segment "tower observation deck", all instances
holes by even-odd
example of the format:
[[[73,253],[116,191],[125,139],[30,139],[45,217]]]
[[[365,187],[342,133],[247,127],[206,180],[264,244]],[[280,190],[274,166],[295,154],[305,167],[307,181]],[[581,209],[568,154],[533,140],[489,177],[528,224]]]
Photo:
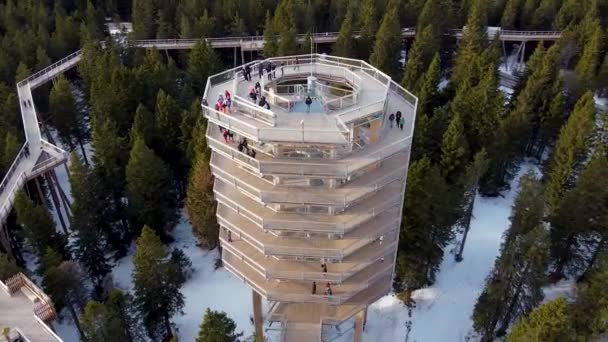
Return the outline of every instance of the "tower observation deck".
[[[363,61],[316,54],[273,58],[253,62],[209,77],[204,95],[203,112],[208,120],[207,141],[212,151],[210,166],[215,178],[214,188],[224,267],[252,287],[256,335],[262,339],[264,318],[269,324],[277,323],[284,341],[320,341],[325,327],[337,325],[355,317],[355,340],[360,340],[368,306],[391,290],[402,212],[403,198],[418,99],[385,74]],[[230,92],[231,108],[216,106],[219,96],[225,97]],[[390,114],[401,113],[403,126],[389,120]],[[261,297],[269,301],[269,311],[263,315]],[[269,105],[259,106],[262,95]],[[245,76],[247,66],[251,71],[251,78]]]

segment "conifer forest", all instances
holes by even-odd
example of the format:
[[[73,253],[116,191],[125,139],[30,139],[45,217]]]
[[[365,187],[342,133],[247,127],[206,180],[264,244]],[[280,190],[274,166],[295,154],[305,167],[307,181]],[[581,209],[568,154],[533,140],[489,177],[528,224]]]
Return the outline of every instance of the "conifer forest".
[[[209,149],[206,141],[207,122],[200,106],[209,76],[252,60],[314,52],[365,60],[419,97],[392,288],[403,310],[415,310],[419,291],[436,285],[447,259],[455,266],[468,261],[477,201],[503,199],[507,193],[515,193],[496,256],[469,312],[454,313],[470,320],[466,337],[454,334],[454,341],[603,341],[608,336],[608,73],[608,0],[0,0],[0,178],[7,174],[25,139],[16,82],[81,49],[78,66],[32,91],[42,135],[71,153],[65,168],[71,197],[69,222],[57,222],[47,178],[27,182],[17,197],[0,235],[0,282],[21,271],[36,282],[52,299],[61,322],[75,329],[78,341],[184,341],[175,323],[189,303],[182,290],[200,267],[177,242],[176,226],[187,220],[197,249],[213,256],[215,272],[221,272],[220,226],[217,220]],[[196,342],[255,341],[250,329],[237,324],[229,311],[201,306],[194,326]],[[263,50],[243,53],[211,47],[203,38],[264,36]],[[488,27],[517,31],[560,31],[560,39],[527,41],[523,52],[519,43],[501,41]],[[191,50],[135,49],[127,43],[134,39],[200,39]],[[128,274],[129,288],[115,286],[115,266],[132,259]],[[547,298],[547,287],[570,283],[572,295]],[[337,32],[336,43],[311,43],[312,35],[322,32]],[[108,25],[129,22],[133,31],[110,35]],[[399,320],[393,325],[407,341],[411,326]],[[415,30],[415,38],[404,38],[404,30]],[[460,38],[452,33],[465,27]],[[512,82],[505,86],[505,72]]]

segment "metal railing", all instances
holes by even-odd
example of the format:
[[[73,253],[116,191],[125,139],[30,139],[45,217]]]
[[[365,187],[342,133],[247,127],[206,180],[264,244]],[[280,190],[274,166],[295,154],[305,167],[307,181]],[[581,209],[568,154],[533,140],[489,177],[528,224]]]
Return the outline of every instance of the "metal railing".
[[[65,64],[68,62],[75,62],[74,59],[78,59],[79,60],[83,50],[79,50],[67,56],[52,64],[41,70],[34,73],[23,80],[17,83],[17,87],[20,87],[43,76],[47,75],[47,74]],[[46,81],[52,77],[45,77]]]
[[[239,113],[254,119],[255,120],[274,127],[276,124],[276,114],[270,110],[264,108],[253,104],[245,99],[235,94],[236,95],[232,95],[233,99],[232,104],[233,108]]]

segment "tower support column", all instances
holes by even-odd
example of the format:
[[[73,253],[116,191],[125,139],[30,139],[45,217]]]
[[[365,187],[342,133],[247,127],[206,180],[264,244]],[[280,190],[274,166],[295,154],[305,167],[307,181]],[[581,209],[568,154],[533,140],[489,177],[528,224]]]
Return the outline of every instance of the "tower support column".
[[[256,338],[256,342],[264,342],[263,325],[262,307],[261,296],[254,290],[252,290],[253,313]]]

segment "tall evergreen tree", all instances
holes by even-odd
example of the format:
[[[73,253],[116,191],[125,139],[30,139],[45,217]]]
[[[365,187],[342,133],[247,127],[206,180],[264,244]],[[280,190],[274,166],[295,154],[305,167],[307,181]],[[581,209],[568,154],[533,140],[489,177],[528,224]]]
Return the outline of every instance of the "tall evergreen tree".
[[[153,228],[159,236],[166,237],[168,231],[172,229],[177,220],[177,200],[171,178],[171,173],[164,163],[145,144],[142,139],[136,139],[131,150],[129,162],[126,169],[128,209],[132,227],[137,235],[138,228],[145,224]]]
[[[153,145],[158,155],[170,165],[176,166],[179,159],[179,148],[178,148],[180,132],[179,126],[181,122],[181,111],[176,102],[172,97],[160,89],[156,97],[156,102],[154,123],[157,134],[155,143]]]
[[[171,336],[172,332],[170,320],[176,313],[180,313],[184,305],[184,297],[179,290],[185,281],[183,274],[187,271],[182,268],[182,264],[174,261],[153,230],[144,225],[141,236],[137,240],[137,249],[133,260],[134,266],[133,272],[134,294],[134,304],[142,318],[148,334],[152,340],[163,340]]]
[[[434,108],[438,102],[438,94],[439,92],[438,87],[440,79],[440,64],[439,54],[435,54],[433,59],[421,81],[420,87],[408,88],[409,89],[417,91],[418,99],[418,104],[417,113],[423,113],[429,115],[433,113]]]
[[[358,22],[358,26],[360,30],[360,36],[356,44],[357,45],[358,57],[362,59],[367,60],[371,54],[372,48],[374,45],[375,35],[377,28],[376,9],[375,0],[362,0],[360,7],[360,14]]]
[[[420,84],[424,81],[424,75],[430,73],[427,69],[431,70],[431,65],[435,60],[435,58],[439,59],[438,52],[439,48],[438,44],[434,42],[434,30],[433,26],[429,25],[421,29],[421,30],[411,49],[408,54],[407,64],[406,62],[404,76],[401,83],[403,87],[412,91],[418,92],[420,88]],[[440,68],[439,64],[436,68]]]
[[[398,75],[398,59],[400,54],[401,44],[401,29],[399,23],[398,8],[396,7],[387,9],[377,33],[372,53],[370,57],[371,64],[392,76]]]
[[[476,84],[475,79],[480,77],[479,72],[471,69],[478,66],[477,60],[486,47],[487,13],[487,5],[485,0],[473,0],[469,14],[467,19],[466,26],[455,61],[450,84],[456,88],[461,87],[472,86]]]
[[[526,314],[539,304],[543,297],[542,286],[544,279],[544,271],[546,266],[548,241],[547,232],[539,225],[521,235],[516,235],[511,239],[505,241],[501,247],[501,254],[497,259],[494,267],[486,281],[486,285],[477,302],[472,316],[474,329],[482,336],[482,341],[493,341],[495,337],[504,335],[509,325],[520,316]]]
[[[608,159],[605,154],[605,148],[599,148],[591,160],[577,178],[575,187],[565,194],[559,206],[550,220],[552,228],[551,234],[552,240],[551,253],[555,274],[559,276],[571,275],[579,277],[584,276],[594,267],[599,256],[606,253],[608,243],[608,230],[606,226],[606,219],[608,219]]]
[[[74,199],[72,207],[72,220],[71,227],[75,234],[75,254],[80,264],[84,267],[94,286],[96,297],[100,299],[102,295],[105,276],[111,271],[106,255],[108,248],[108,240],[121,240],[114,236],[113,228],[108,219],[107,201],[102,194],[101,184],[89,168],[83,164],[79,157],[73,153],[70,160],[70,170],[69,179]]]
[[[276,56],[278,52],[278,43],[277,30],[275,24],[271,15],[270,11],[267,11],[266,13],[264,29],[264,41],[263,54],[265,58]]]
[[[85,161],[88,163],[84,146],[88,137],[88,132],[84,118],[78,110],[70,89],[69,83],[63,75],[60,75],[55,81],[51,90],[50,97],[50,110],[52,114],[52,125],[56,128],[60,139],[63,144],[72,149],[79,145]]]
[[[295,5],[293,0],[283,0],[278,5],[278,6],[275,12],[273,28],[278,32],[279,38],[276,54],[280,56],[291,55],[297,51],[297,44],[296,35],[297,33],[295,15]]]
[[[132,305],[133,299],[128,293],[124,293],[119,290],[114,289],[109,294],[107,301],[104,304],[96,301],[89,301],[85,308],[81,319],[82,323],[82,328],[86,337],[84,341],[96,342],[99,341],[111,341],[115,340],[132,342],[137,341],[143,341],[144,337],[139,326],[138,318],[133,311]]]
[[[133,125],[130,132],[130,136],[129,140],[131,145],[133,144],[138,137],[143,139],[147,146],[152,145],[155,139],[155,129],[154,118],[151,112],[147,108],[146,106],[140,103],[137,108],[136,112],[134,116],[134,120]]]
[[[132,0],[132,8],[133,36],[134,39],[152,39],[156,37],[157,23],[157,12],[158,0]]]
[[[338,38],[333,48],[334,55],[345,57],[354,57],[353,32],[353,20],[352,5],[347,12],[345,17],[341,25],[339,33]]]
[[[591,36],[584,46],[582,54],[576,66],[575,71],[578,78],[587,86],[592,86],[600,66],[601,61],[601,54],[604,49],[605,34],[598,21]]]
[[[608,295],[605,290],[605,285],[608,281],[608,259],[604,255],[588,279],[580,285],[577,294],[577,299],[573,304],[570,312],[572,324],[575,330],[582,340],[597,340],[604,336],[608,327],[608,321],[606,318],[608,315]]]
[[[15,208],[17,215],[17,223],[22,227],[24,235],[28,242],[39,258],[43,257],[47,248],[51,248],[61,255],[67,255],[66,247],[67,243],[66,236],[58,232],[52,219],[47,209],[41,205],[37,205],[32,201],[23,193],[19,193],[16,197],[15,202]]]
[[[565,192],[572,187],[573,181],[582,164],[587,158],[587,154],[594,128],[594,116],[595,110],[594,105],[593,94],[589,91],[578,101],[573,111],[565,125],[562,128],[549,164],[547,180],[547,201],[549,208],[552,212],[558,208],[562,197]]]
[[[200,42],[198,42],[190,52],[188,56],[188,63],[187,72],[191,80],[194,93],[200,96],[204,93],[208,77],[218,72],[221,68],[221,61],[215,52],[203,38]]]
[[[562,297],[556,299],[541,305],[534,309],[527,317],[519,319],[513,327],[506,339],[507,342],[529,342],[533,341],[542,342],[558,342],[562,341],[567,342],[575,341],[570,320],[568,313],[569,309],[566,300]]]
[[[517,21],[519,17],[519,14],[523,4],[522,0],[507,0],[505,8],[502,14],[501,23],[501,28],[506,29],[514,29],[519,27]]]
[[[488,166],[488,156],[484,148],[475,155],[472,162],[466,167],[466,171],[459,181],[459,185],[462,192],[462,196],[460,200],[460,208],[461,216],[457,223],[462,232],[462,237],[458,251],[455,256],[455,260],[459,262],[463,260],[463,253],[473,214],[473,210],[479,186],[479,182],[481,178],[486,171]]]
[[[443,136],[442,145],[442,151],[441,164],[442,174],[452,185],[457,179],[461,177],[469,159],[468,143],[464,134],[464,126],[459,114],[457,112],[451,119],[447,129]]]
[[[235,333],[236,325],[234,321],[227,316],[225,312],[212,311],[207,307],[204,318],[200,326],[199,334],[195,341],[198,342],[229,342],[236,341],[244,333]]]
[[[454,222],[454,214],[448,188],[436,165],[432,165],[429,159],[425,157],[413,163],[408,176],[408,187],[406,192],[403,211],[407,214],[407,220],[403,220],[403,225],[400,232],[399,249],[396,268],[395,289],[399,291],[416,289],[434,282],[436,273],[443,256],[443,249],[451,239],[453,235],[451,226]]]
[[[208,159],[209,153],[205,150],[198,150],[197,157],[191,175],[187,193],[187,210],[194,234],[198,239],[202,246],[210,249],[216,247],[219,241],[219,226],[217,222],[215,214],[217,205],[213,195],[213,176],[208,164]]]
[[[79,314],[84,308],[86,301],[86,290],[83,285],[85,279],[79,266],[76,262],[70,261],[64,261],[57,265],[49,267],[44,273],[43,278],[43,286],[46,293],[50,296],[58,311],[65,307],[69,313],[72,320],[76,326],[80,336],[82,339],[86,338],[80,324]]]

